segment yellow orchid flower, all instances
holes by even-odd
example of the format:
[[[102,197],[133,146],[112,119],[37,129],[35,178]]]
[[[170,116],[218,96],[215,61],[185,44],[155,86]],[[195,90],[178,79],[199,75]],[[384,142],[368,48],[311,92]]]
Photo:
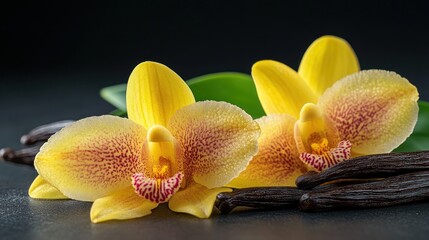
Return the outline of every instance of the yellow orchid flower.
[[[94,223],[115,219],[129,219],[148,215],[159,204],[168,201],[170,210],[192,214],[200,218],[208,218],[211,214],[216,196],[219,192],[232,191],[223,186],[242,172],[257,152],[257,142],[260,132],[259,127],[248,114],[236,106],[223,102],[206,101],[195,103],[194,96],[184,81],[174,72],[164,65],[153,62],[145,62],[138,65],[130,75],[127,92],[127,106],[129,119],[110,116],[91,117],[83,119],[65,128],[51,137],[47,143],[43,145],[35,160],[35,166],[39,174],[30,187],[29,194],[32,198],[53,199],[69,198],[84,201],[93,201],[90,216]]]
[[[268,115],[256,120],[261,128],[261,136],[259,140],[259,151],[244,171],[227,186],[236,187],[271,186],[295,186],[295,181],[298,176],[310,170],[320,171],[355,156],[390,152],[401,144],[411,133],[417,121],[418,107],[417,103],[418,95],[417,89],[404,78],[395,73],[381,70],[359,71],[359,65],[354,51],[345,40],[332,36],[325,36],[316,40],[307,50],[297,72],[282,63],[270,60],[259,61],[252,66],[252,74],[262,106]]]

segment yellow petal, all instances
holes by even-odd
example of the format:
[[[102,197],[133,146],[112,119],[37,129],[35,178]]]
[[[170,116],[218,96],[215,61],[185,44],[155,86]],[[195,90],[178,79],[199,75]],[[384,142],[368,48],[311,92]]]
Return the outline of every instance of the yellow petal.
[[[180,191],[173,195],[169,202],[169,207],[172,211],[186,213],[193,215],[199,218],[207,218],[211,215],[216,197],[219,193],[224,192],[230,192],[233,190],[229,188],[217,188],[209,189],[201,184],[193,183],[189,185],[184,189]]]
[[[106,221],[111,220],[120,220],[131,219],[145,216],[151,214],[151,210],[157,207],[158,204],[142,198],[135,193],[133,188],[129,187],[119,191],[109,196],[98,199],[93,203],[90,214],[91,220],[92,222],[97,223]]]
[[[283,114],[275,114],[260,118],[257,121],[261,128],[261,135],[259,139],[259,149],[258,153],[251,161],[248,167],[236,178],[226,186],[240,188],[249,187],[272,186],[295,186],[295,179],[299,176],[306,172],[306,168],[299,158],[299,154],[294,141],[294,127],[295,119],[289,115]]]
[[[284,113],[291,115],[298,119],[300,110],[304,104],[309,102],[316,103],[317,101],[317,97],[303,79],[292,69],[282,63],[270,60],[263,60],[254,64],[252,68],[252,76],[255,82],[256,87],[259,99],[264,109],[267,114]]]
[[[334,82],[350,74],[358,72],[360,68],[356,55],[350,45],[343,39],[333,36],[323,36],[312,43],[305,53],[301,62],[298,72],[301,77],[306,80],[308,84],[316,95],[318,96],[322,95],[327,88],[331,87]]]
[[[129,78],[127,89],[126,99],[128,118],[142,125],[147,129],[156,124],[166,126],[169,120],[176,110],[195,102],[193,94],[187,85],[179,75],[166,66],[155,62],[143,62],[135,67]]]
[[[182,148],[185,178],[193,177],[196,182],[210,188],[219,187],[224,185],[229,182],[245,169],[248,163],[257,152],[257,142],[260,132],[259,127],[252,117],[236,106],[223,102],[206,101],[193,104],[183,108],[176,112],[171,121],[168,127],[173,135],[177,140]]]
[[[39,175],[35,179],[31,185],[29,189],[29,196],[33,198],[40,199],[68,199],[68,197],[64,196],[58,189],[54,187],[46,181]]]
[[[145,129],[141,126],[127,119],[112,116],[89,117],[78,121],[64,128],[50,138],[48,142],[43,145],[35,160],[35,166],[41,176],[65,195],[69,198],[86,201],[93,201],[98,198],[106,196],[117,190],[130,185],[130,178],[134,173],[143,171],[141,156],[142,148],[146,133]]]
[[[411,133],[417,120],[418,110],[417,99],[418,101],[418,94],[417,89],[404,78],[395,73],[382,70],[368,70],[351,75],[337,82],[321,96],[319,105],[324,113],[334,122],[342,140],[349,140],[352,145],[352,156],[390,152],[401,144]]]

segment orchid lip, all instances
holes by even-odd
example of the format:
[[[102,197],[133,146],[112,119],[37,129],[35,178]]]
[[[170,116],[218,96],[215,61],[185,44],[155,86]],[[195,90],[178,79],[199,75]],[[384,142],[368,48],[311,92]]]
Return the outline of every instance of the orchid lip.
[[[160,203],[167,202],[179,189],[184,176],[183,173],[180,172],[169,178],[148,178],[144,176],[144,174],[139,173],[133,174],[132,179],[132,184],[134,188],[136,193],[140,196],[146,199],[156,203]]]
[[[345,140],[340,142],[336,148],[328,148],[326,140],[326,146],[324,142],[320,144],[314,144],[315,148],[313,153],[309,153],[305,152],[300,154],[300,158],[303,162],[317,170],[322,171],[341,162],[349,159],[351,155],[351,145],[350,141]],[[325,146],[319,146],[323,144]]]

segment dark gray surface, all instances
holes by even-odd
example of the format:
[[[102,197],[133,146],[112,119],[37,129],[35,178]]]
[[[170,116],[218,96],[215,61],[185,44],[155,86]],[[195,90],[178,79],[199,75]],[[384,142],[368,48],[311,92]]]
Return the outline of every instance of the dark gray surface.
[[[341,211],[318,213],[302,213],[295,209],[271,211],[245,211],[224,215],[215,214],[212,218],[203,220],[186,215],[173,213],[164,205],[154,210],[153,214],[139,219],[123,221],[114,221],[98,224],[91,224],[89,217],[90,203],[69,200],[55,201],[46,201],[30,199],[27,195],[27,190],[37,173],[31,167],[0,163],[0,239],[7,239],[142,239],[287,239],[427,239],[429,235],[429,203],[421,203],[387,208],[353,211]]]

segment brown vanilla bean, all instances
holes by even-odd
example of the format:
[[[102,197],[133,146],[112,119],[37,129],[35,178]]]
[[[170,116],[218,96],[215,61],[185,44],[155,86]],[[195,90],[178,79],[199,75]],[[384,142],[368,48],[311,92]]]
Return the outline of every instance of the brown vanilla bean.
[[[215,204],[218,209],[223,213],[228,213],[238,206],[257,208],[282,208],[298,206],[297,205],[300,198],[306,191],[292,187],[262,187],[260,188],[252,188],[236,189],[232,191],[234,192],[221,193],[217,195],[217,199]]]
[[[355,209],[366,208],[383,207],[406,203],[415,202],[425,200],[429,200],[429,171],[421,171],[390,177],[380,181],[351,185],[335,188],[309,191],[302,196],[299,202],[299,209],[305,211],[317,211],[335,209]]]
[[[423,151],[421,152],[399,153],[378,154],[376,155],[369,155],[358,157],[342,162],[319,173],[309,172],[299,177],[296,181],[297,186],[302,189],[310,189],[323,183],[338,179],[367,178],[382,178],[411,172],[429,170],[429,151]]]
[[[308,190],[297,189],[296,187],[257,187],[253,188],[235,189],[231,192],[222,193],[218,194],[215,205],[223,213],[228,213],[237,207],[249,207],[261,209],[269,209],[293,207],[298,206],[298,201],[304,193],[308,192]],[[319,186],[315,189],[326,189],[353,184],[369,182],[374,180],[362,179],[360,180],[342,182],[337,182],[325,185]]]
[[[75,121],[69,120],[62,120],[64,121],[60,121],[51,123],[37,127],[32,130],[27,134],[22,136],[20,140],[22,144],[26,145],[30,145],[41,141],[47,141],[49,138],[51,136],[66,126],[74,122]]]
[[[34,146],[18,150],[14,150],[10,148],[6,148],[0,149],[0,159],[3,159],[4,161],[27,165],[32,166],[34,166],[34,161],[35,157],[39,151],[41,146],[37,145],[38,146]]]

